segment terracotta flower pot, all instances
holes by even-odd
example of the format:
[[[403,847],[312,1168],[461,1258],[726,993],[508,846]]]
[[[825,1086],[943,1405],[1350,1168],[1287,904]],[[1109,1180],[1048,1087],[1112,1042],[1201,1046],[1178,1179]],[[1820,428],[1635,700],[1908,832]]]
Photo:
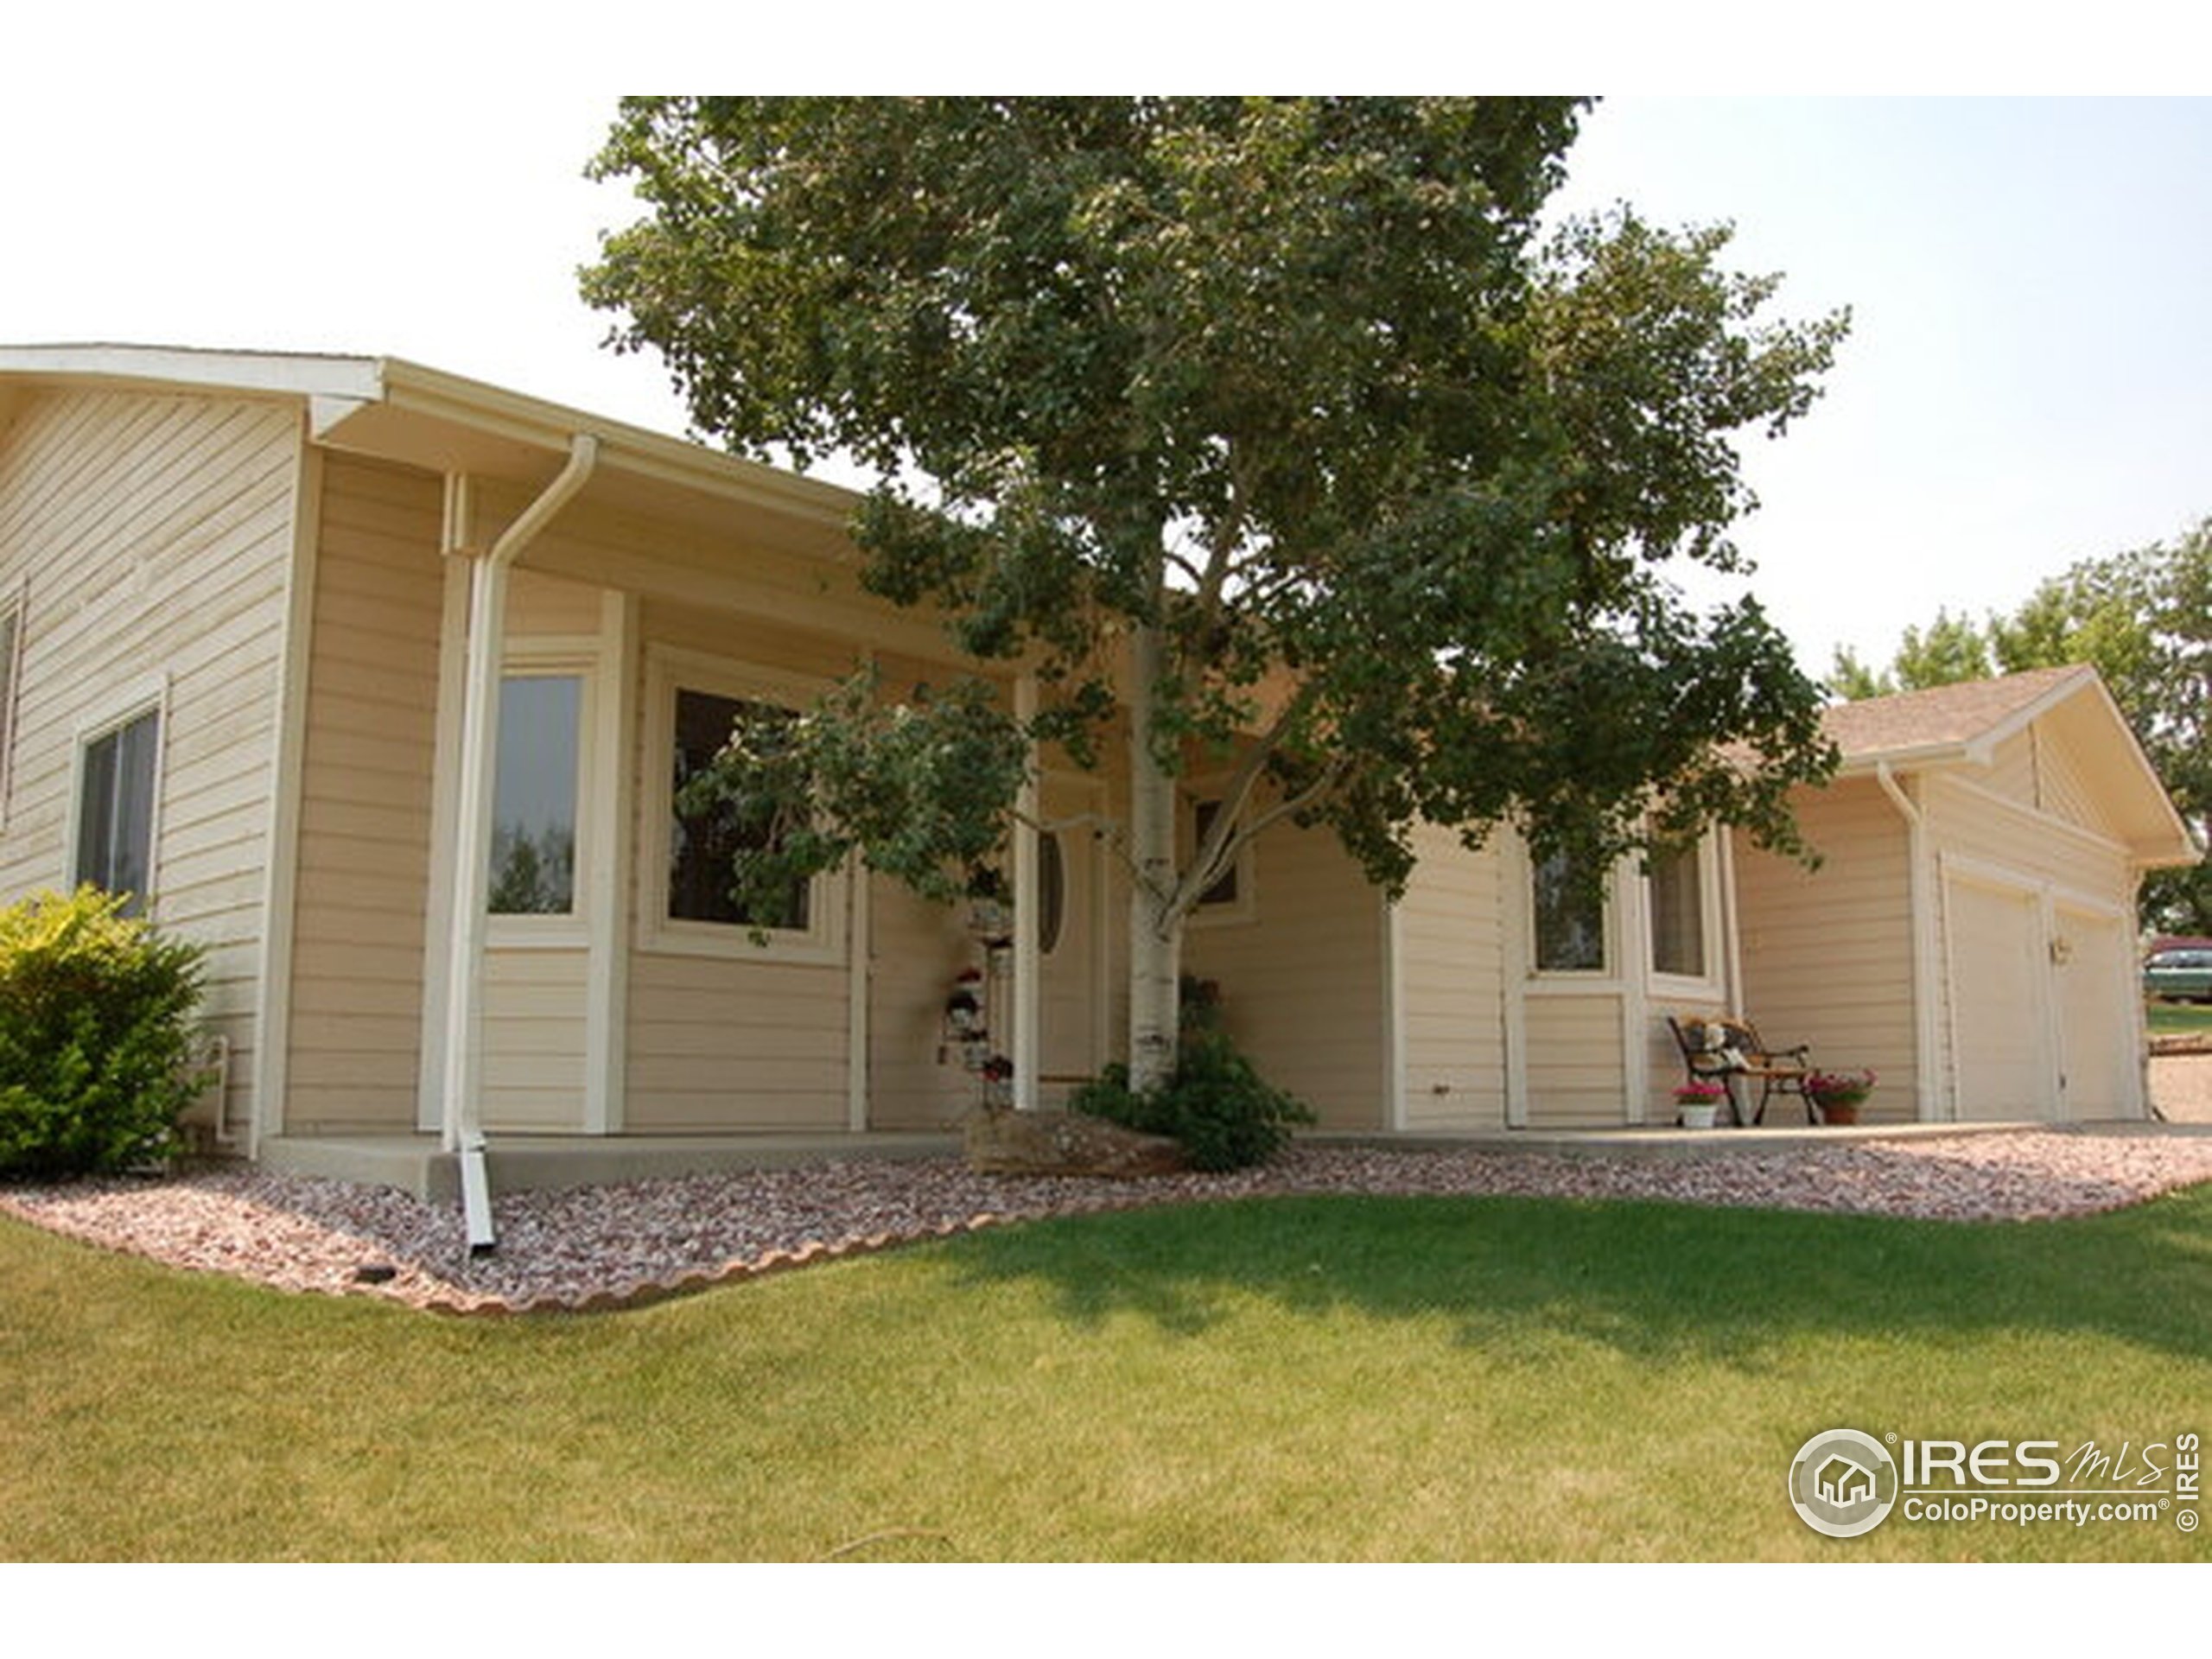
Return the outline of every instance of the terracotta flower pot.
[[[1816,1096],[1815,1099],[1823,1124],[1853,1125],[1858,1122],[1860,1101],[1857,1099],[1830,1099]]]

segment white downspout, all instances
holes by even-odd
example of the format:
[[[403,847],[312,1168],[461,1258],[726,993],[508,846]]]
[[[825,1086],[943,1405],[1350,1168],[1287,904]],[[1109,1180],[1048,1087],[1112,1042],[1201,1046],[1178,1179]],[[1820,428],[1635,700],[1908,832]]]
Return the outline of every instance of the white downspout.
[[[449,928],[442,1127],[442,1147],[459,1155],[471,1254],[486,1254],[495,1249],[480,1116],[482,966],[486,929],[499,702],[503,658],[507,575],[516,558],[589,479],[597,461],[598,441],[580,432],[571,439],[569,460],[560,473],[472,565],[453,872],[453,898]]]
[[[1888,760],[1877,762],[1876,779],[1908,826],[1909,922],[1911,931],[1916,1051],[1916,1086],[1920,1119],[1934,1122],[1948,1114],[1939,1110],[1936,1054],[1936,976],[1932,906],[1926,875],[1925,823],[1922,812],[1900,785]]]

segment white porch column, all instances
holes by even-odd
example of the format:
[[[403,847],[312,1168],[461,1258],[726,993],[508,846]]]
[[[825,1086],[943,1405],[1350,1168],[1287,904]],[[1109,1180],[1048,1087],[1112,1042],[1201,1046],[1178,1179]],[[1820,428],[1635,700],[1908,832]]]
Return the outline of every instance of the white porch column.
[[[1017,1110],[1035,1110],[1039,1105],[1040,994],[1039,823],[1041,795],[1038,760],[1033,749],[1016,803],[1016,817],[1012,833],[1014,945],[1011,1046],[1013,1104]],[[1025,724],[1035,717],[1038,690],[1033,675],[1020,675],[1014,686],[1014,713]]]

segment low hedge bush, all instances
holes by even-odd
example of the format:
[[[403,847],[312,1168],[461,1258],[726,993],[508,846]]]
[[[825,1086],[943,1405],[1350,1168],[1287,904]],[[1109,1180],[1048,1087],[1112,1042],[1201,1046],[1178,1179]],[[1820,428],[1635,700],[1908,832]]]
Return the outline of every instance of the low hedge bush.
[[[1181,1039],[1176,1068],[1166,1084],[1141,1094],[1129,1088],[1127,1067],[1116,1063],[1071,1096],[1071,1108],[1144,1133],[1170,1136],[1181,1143],[1193,1168],[1216,1173],[1264,1163],[1288,1142],[1293,1124],[1313,1122],[1313,1114],[1300,1100],[1264,1081],[1246,1056],[1219,1029],[1185,1027]]]
[[[162,936],[144,922],[120,915],[121,899],[86,886],[70,896],[39,893],[0,912],[0,1175],[39,1179],[116,1171],[168,1158],[176,1147],[178,1117],[205,1084],[205,1074],[194,1065],[203,957],[197,945]]]

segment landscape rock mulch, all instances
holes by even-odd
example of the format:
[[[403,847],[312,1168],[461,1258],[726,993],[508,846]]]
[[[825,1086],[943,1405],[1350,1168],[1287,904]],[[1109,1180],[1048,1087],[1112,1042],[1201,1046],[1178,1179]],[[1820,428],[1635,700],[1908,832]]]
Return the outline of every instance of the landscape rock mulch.
[[[497,1253],[472,1259],[457,1205],[429,1205],[392,1189],[251,1172],[217,1172],[157,1181],[111,1180],[0,1189],[0,1211],[98,1246],[293,1291],[365,1294],[454,1313],[608,1309],[789,1268],[998,1224],[1141,1205],[1300,1193],[1507,1195],[1669,1201],[1993,1223],[2041,1220],[2113,1210],[2212,1176],[2212,1135],[2149,1130],[2082,1133],[2036,1131],[1777,1147],[1685,1159],[1608,1154],[1302,1145],[1259,1171],[1125,1180],[977,1175],[956,1160],[848,1160],[800,1167],[504,1195],[496,1198]]]

